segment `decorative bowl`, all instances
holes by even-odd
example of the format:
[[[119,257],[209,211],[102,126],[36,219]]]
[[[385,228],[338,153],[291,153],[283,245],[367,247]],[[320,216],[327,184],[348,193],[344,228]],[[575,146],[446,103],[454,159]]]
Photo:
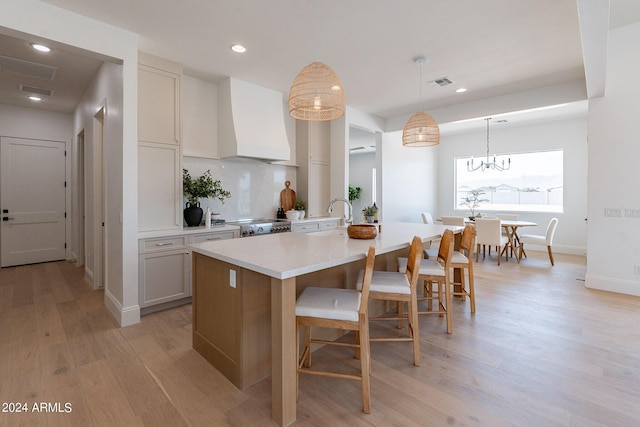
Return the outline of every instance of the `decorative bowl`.
[[[354,224],[347,226],[347,233],[350,238],[359,239],[374,239],[377,235],[377,229],[376,225],[372,224]]]
[[[288,210],[290,211],[286,211],[286,216],[288,220],[297,220],[299,217],[299,212],[296,210]]]

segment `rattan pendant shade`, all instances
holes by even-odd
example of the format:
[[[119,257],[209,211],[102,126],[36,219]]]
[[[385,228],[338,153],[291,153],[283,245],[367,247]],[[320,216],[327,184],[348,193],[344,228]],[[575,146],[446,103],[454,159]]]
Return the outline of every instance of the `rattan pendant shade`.
[[[288,103],[290,115],[297,119],[311,121],[323,121],[336,119],[344,115],[346,103],[343,86],[336,73],[328,66],[320,62],[313,62],[301,70],[294,80],[290,90]]]
[[[433,117],[424,112],[418,112],[409,118],[403,129],[402,140],[403,146],[414,147],[424,147],[438,145],[440,138],[439,126]]]

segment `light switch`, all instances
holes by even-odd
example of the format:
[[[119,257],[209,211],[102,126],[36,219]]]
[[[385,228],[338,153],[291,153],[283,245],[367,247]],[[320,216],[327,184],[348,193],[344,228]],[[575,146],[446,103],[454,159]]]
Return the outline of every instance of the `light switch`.
[[[229,280],[230,287],[235,288],[236,288],[236,271],[232,269],[230,269],[229,272]]]

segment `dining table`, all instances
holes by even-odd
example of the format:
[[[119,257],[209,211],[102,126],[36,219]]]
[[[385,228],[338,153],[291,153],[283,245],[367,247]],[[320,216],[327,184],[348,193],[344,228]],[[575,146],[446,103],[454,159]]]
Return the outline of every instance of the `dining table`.
[[[501,225],[505,231],[509,241],[509,245],[511,248],[511,257],[515,253],[516,258],[519,263],[521,258],[518,255],[517,249],[520,244],[519,236],[518,235],[517,230],[522,227],[530,227],[537,226],[537,223],[529,221],[517,220],[513,220],[501,219]]]

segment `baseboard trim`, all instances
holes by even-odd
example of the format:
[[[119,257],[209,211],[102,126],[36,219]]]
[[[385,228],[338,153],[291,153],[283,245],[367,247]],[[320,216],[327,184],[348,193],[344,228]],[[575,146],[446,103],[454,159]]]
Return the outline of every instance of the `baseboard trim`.
[[[124,308],[120,302],[109,292],[105,289],[104,296],[105,294],[105,306],[121,327],[129,326],[135,324],[140,323],[140,309],[138,305],[136,305]]]
[[[637,281],[624,280],[589,274],[585,274],[585,286],[586,288],[599,290],[618,293],[627,295],[640,296],[640,283]]]

